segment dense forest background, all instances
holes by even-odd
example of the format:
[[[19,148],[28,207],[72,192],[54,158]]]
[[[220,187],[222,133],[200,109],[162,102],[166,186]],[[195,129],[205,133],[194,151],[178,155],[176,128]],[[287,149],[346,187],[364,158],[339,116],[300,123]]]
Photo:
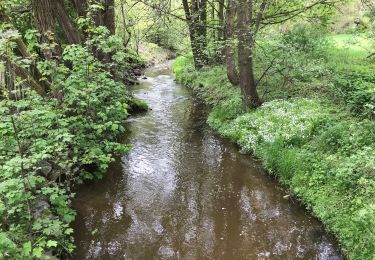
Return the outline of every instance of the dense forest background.
[[[56,256],[66,259],[74,250],[71,223],[76,215],[70,206],[77,184],[101,177],[117,154],[126,153],[131,147],[121,142],[121,137],[126,131],[124,123],[129,114],[147,109],[147,105],[132,97],[129,90],[145,66],[175,57],[174,71],[177,81],[190,87],[197,96],[212,108],[208,121],[211,127],[240,145],[243,150],[262,159],[265,168],[273,174],[312,210],[337,237],[346,255],[352,259],[372,259],[375,255],[375,122],[375,85],[374,62],[375,5],[372,1],[316,0],[306,1],[230,0],[1,0],[0,5],[0,199],[0,258],[25,259]]]

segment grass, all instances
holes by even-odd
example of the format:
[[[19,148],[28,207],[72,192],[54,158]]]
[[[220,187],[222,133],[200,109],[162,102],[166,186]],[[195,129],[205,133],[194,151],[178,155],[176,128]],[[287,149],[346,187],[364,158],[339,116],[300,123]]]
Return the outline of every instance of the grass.
[[[237,143],[245,151],[261,159],[265,168],[271,174],[277,176],[279,180],[315,214],[337,238],[349,259],[375,259],[375,131],[375,122],[360,109],[356,110],[352,107],[362,107],[362,101],[354,99],[362,94],[368,96],[366,82],[371,82],[370,71],[371,65],[362,59],[367,55],[363,48],[355,46],[349,48],[346,44],[350,39],[351,35],[330,36],[330,40],[339,43],[328,49],[326,59],[318,65],[330,72],[317,78],[313,77],[296,83],[296,88],[304,86],[304,92],[293,91],[292,87],[280,92],[276,80],[270,82],[272,93],[261,107],[253,111],[245,111],[242,107],[239,90],[231,86],[228,82],[224,68],[220,66],[205,68],[198,72],[193,69],[191,56],[178,57],[174,65],[176,79],[183,84],[188,86],[212,108],[208,118],[209,125],[219,133]],[[341,88],[342,93],[334,99],[329,93]],[[366,88],[357,88],[359,78]],[[317,81],[321,81],[320,91],[316,92]],[[360,44],[368,46],[369,42],[363,40]],[[352,67],[345,66],[352,61]],[[281,94],[284,98],[280,99]]]

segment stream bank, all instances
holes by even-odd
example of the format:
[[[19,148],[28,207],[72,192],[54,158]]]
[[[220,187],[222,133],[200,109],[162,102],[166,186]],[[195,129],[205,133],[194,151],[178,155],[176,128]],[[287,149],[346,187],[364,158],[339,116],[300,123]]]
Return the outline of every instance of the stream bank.
[[[350,259],[375,259],[375,209],[374,205],[375,139],[375,121],[355,117],[346,110],[342,110],[334,101],[312,92],[310,97],[302,96],[287,97],[285,92],[279,99],[271,98],[255,110],[244,111],[239,88],[233,88],[227,79],[225,66],[206,67],[196,72],[191,57],[178,57],[173,66],[177,80],[191,89],[202,100],[213,109],[208,117],[208,124],[217,132],[238,145],[244,153],[250,154],[260,159],[264,168],[292,193],[294,197],[302,201],[307,208],[324,223],[325,227],[336,236],[345,254]]]
[[[333,239],[324,232],[324,227],[297,202],[283,198],[286,193],[274,180],[264,173],[256,162],[247,156],[240,154],[235,146],[219,137],[206,125],[207,107],[192,99],[190,91],[174,82],[167,65],[146,69],[146,79],[141,79],[141,84],[133,87],[135,97],[149,104],[150,110],[147,114],[135,116],[128,120],[130,132],[125,141],[134,146],[130,153],[119,158],[112,165],[103,180],[81,187],[74,202],[74,207],[77,211],[77,216],[74,226],[77,250],[72,259],[168,259],[172,258],[195,259],[264,259],[271,258],[296,259],[342,259],[338,247]]]

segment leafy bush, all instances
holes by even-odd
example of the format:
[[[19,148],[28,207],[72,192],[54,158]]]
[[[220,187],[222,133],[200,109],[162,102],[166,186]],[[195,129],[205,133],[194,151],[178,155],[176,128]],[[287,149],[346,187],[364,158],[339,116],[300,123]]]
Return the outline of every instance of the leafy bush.
[[[369,118],[375,118],[375,76],[371,68],[364,66],[359,66],[353,67],[341,69],[333,68],[334,72],[334,79],[335,83],[333,86],[335,89],[338,97],[345,99],[349,106],[351,110],[357,114],[362,114]]]
[[[328,47],[329,41],[327,41],[325,28],[321,28],[309,26],[302,24],[297,24],[281,36],[281,42],[286,45],[291,46],[298,51],[300,51],[314,54],[316,56],[323,55],[326,48]]]
[[[113,80],[100,62],[84,47],[72,45],[66,47],[62,58],[64,62],[57,66],[48,62],[41,62],[39,66],[46,77],[53,75],[53,91],[59,99],[45,99],[32,92],[27,92],[24,100],[0,100],[0,134],[2,138],[0,142],[0,217],[2,221],[0,236],[0,258],[22,259],[39,258],[48,251],[52,251],[58,256],[75,249],[71,235],[73,231],[68,225],[73,221],[75,214],[70,207],[70,202],[73,196],[71,192],[72,186],[85,180],[100,176],[107,168],[115,153],[126,153],[130,147],[120,143],[116,138],[125,131],[123,124],[128,115],[127,110],[130,99],[125,86]]]

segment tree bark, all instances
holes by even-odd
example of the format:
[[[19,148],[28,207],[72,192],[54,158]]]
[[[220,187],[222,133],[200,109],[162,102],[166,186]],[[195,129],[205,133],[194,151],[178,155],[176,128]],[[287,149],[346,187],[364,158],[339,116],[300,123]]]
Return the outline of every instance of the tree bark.
[[[234,45],[235,45],[233,37],[234,37],[234,27],[235,7],[233,1],[234,0],[228,0],[228,5],[226,15],[225,38],[226,38],[225,47],[225,58],[227,73],[228,80],[234,85],[239,85],[240,81],[239,79],[239,75],[236,66]]]
[[[109,30],[112,35],[116,34],[115,33],[115,9],[114,0],[106,0],[105,3],[104,20],[104,24]]]
[[[78,15],[78,16],[83,17],[86,15],[87,7],[87,1],[85,0],[71,0],[72,3]]]
[[[100,10],[95,16],[95,21],[97,26],[105,26],[110,32],[113,36],[115,33],[115,17],[114,0],[100,0],[100,2],[103,6],[104,10]]]
[[[198,2],[197,7],[198,7],[197,12],[199,14],[198,29],[198,42],[199,48],[198,52],[203,65],[207,65],[207,56],[205,51],[207,50],[207,0],[199,0],[201,1],[196,1]]]
[[[225,36],[224,31],[224,12],[225,0],[218,0],[219,4],[218,17],[218,22],[219,26],[218,31],[218,40],[219,42],[223,41]],[[228,0],[230,1],[232,0]],[[228,4],[229,6],[229,3]]]
[[[11,73],[14,73],[26,81],[25,84],[33,89],[42,96],[46,96],[47,91],[50,87],[48,83],[39,81],[42,76],[37,68],[35,63],[33,62],[28,70],[17,65],[13,63],[6,57],[1,57],[0,55],[0,60],[6,63],[6,70],[8,70],[8,73],[4,73],[4,80],[8,81],[6,85],[10,84],[10,85],[14,84],[14,79],[8,75]],[[17,47],[18,54],[21,54],[23,58],[33,60],[31,53],[27,49],[26,45],[21,37],[14,39],[14,41]],[[9,23],[12,29],[14,27],[9,17],[0,9],[0,21],[5,23]]]
[[[39,94],[44,95],[45,95],[50,88],[49,82],[45,81],[41,81],[42,75],[39,71],[35,63],[33,62],[28,70],[21,71],[21,75],[27,76],[27,81],[29,81],[29,86],[30,86],[36,90]],[[15,42],[17,46],[17,50],[21,53],[22,57],[32,60],[33,60],[32,56],[27,49],[27,47],[22,38],[16,38]]]
[[[252,17],[253,0],[239,0],[237,25],[238,27],[238,56],[240,75],[240,84],[243,101],[246,107],[257,107],[261,105],[261,102],[257,92],[256,85],[253,68],[253,45],[254,47],[253,37],[252,33],[249,28]]]
[[[124,29],[123,27],[124,32],[123,37],[124,42],[124,46],[126,49],[131,39],[132,35],[131,31],[130,31],[126,21],[125,13],[124,4],[121,4],[121,13],[123,25]]]
[[[28,70],[16,64],[11,62],[7,57],[1,57],[1,60],[5,61],[6,67],[6,77],[5,77],[7,88],[9,88],[9,90],[13,90],[14,86],[15,75],[19,77],[26,82],[22,83],[25,86],[26,85],[37,92],[39,95],[45,97],[47,94],[45,88],[30,74]]]
[[[63,31],[66,39],[69,44],[78,44],[81,42],[80,35],[78,31],[75,27],[70,18],[67,14],[64,7],[64,1],[62,0],[54,0],[54,8],[55,16]]]
[[[195,68],[198,69],[202,68],[207,62],[207,56],[205,52],[207,48],[207,0],[192,0],[190,7],[188,0],[182,0],[183,8],[184,6],[185,16],[188,24],[191,47],[193,53],[194,63]]]
[[[43,49],[44,56],[47,60],[51,60],[54,55],[58,54],[57,44],[55,44],[55,37],[54,16],[53,11],[54,5],[52,0],[32,0],[32,6],[35,23],[38,30],[41,34],[42,42],[46,44]]]

